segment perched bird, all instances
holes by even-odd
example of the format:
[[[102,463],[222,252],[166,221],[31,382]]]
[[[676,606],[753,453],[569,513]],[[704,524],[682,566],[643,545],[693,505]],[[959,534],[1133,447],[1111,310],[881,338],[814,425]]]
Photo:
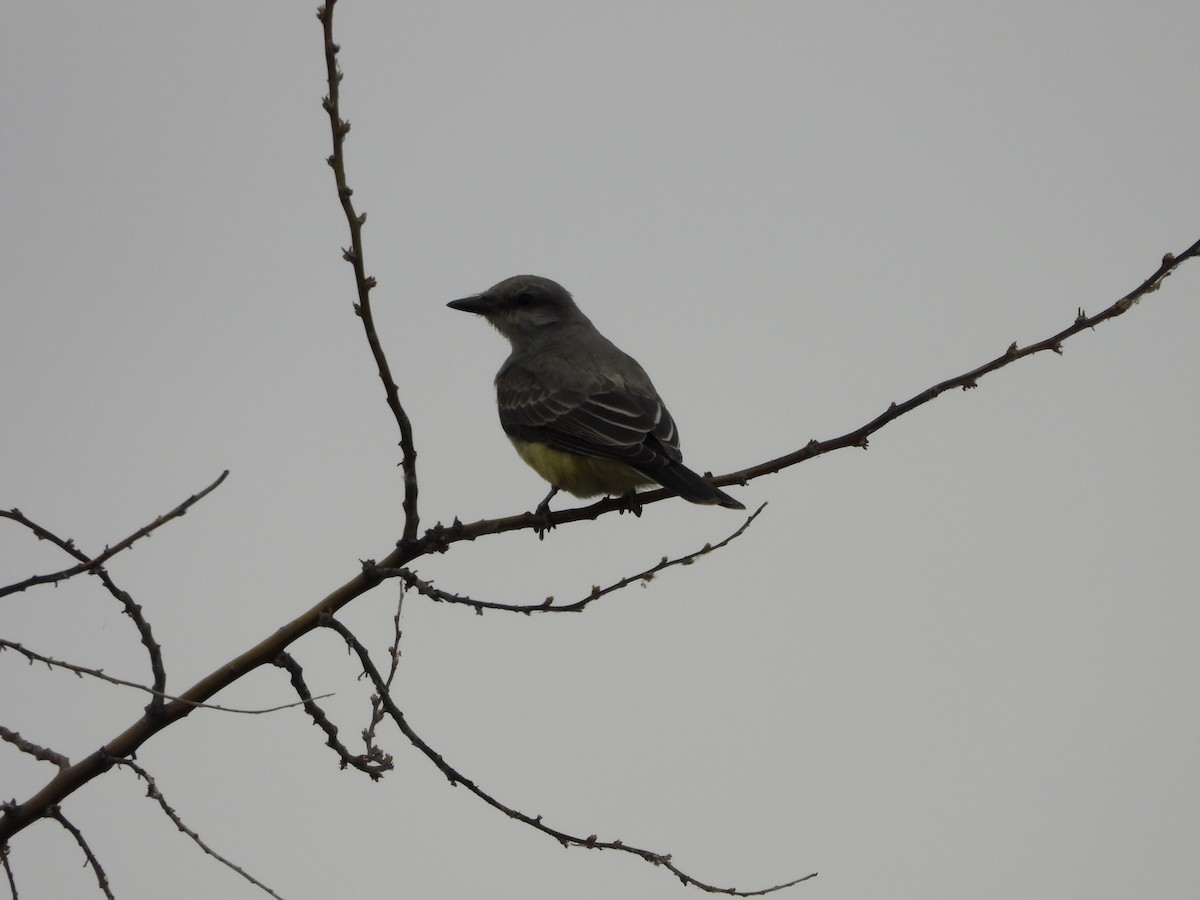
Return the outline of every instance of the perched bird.
[[[631,498],[635,488],[658,484],[694,503],[745,509],[744,505],[683,465],[675,423],[642,366],[606,339],[577,307],[570,294],[556,282],[539,276],[518,275],[500,282],[480,294],[449,302],[448,307],[481,315],[511,342],[512,351],[495,378],[500,421],[519,455],[553,487],[537,510],[547,516],[549,502],[560,488],[580,498],[606,495]]]

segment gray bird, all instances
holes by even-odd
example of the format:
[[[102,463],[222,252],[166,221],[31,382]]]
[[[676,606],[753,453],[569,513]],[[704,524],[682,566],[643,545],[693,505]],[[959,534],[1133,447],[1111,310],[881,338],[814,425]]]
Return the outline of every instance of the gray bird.
[[[579,309],[568,292],[556,282],[539,276],[518,275],[500,282],[480,294],[450,302],[448,307],[481,315],[511,342],[512,351],[495,378],[499,415],[503,428],[521,457],[553,487],[537,509],[545,516],[550,499],[561,489],[583,499],[599,495],[631,496],[635,488],[658,484],[694,503],[744,509],[744,505],[683,465],[675,423],[641,364],[608,341]]]

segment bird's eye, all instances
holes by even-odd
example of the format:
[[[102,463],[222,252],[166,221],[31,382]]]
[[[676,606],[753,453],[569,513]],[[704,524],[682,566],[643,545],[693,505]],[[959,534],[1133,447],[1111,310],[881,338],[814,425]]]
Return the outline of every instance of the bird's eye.
[[[522,292],[517,294],[514,300],[515,305],[522,308],[529,307],[534,302],[534,298],[532,294],[528,292]]]

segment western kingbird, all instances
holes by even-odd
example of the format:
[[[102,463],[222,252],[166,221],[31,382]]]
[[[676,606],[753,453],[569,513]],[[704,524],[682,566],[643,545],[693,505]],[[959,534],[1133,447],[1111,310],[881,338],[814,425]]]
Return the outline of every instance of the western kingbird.
[[[618,497],[631,495],[635,488],[658,484],[694,503],[744,509],[744,505],[683,465],[675,423],[642,366],[603,336],[577,307],[570,294],[553,280],[523,274],[502,281],[482,293],[448,303],[451,308],[480,314],[510,342],[513,350],[495,377],[500,423],[522,459],[553,486],[537,509],[544,515],[559,488],[583,499],[603,494]]]

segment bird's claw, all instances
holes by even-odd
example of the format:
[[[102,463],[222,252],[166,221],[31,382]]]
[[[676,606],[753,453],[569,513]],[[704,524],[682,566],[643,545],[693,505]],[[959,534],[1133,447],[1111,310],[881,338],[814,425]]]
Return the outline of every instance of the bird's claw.
[[[541,524],[534,527],[539,540],[544,540],[545,534],[556,527],[552,519],[549,504],[551,500],[559,490],[555,486],[550,492],[535,509],[535,515],[540,516],[542,520]]]
[[[636,491],[633,490],[619,498],[621,505],[619,509],[619,514],[623,514],[627,511],[640,518],[643,508],[637,498]]]

